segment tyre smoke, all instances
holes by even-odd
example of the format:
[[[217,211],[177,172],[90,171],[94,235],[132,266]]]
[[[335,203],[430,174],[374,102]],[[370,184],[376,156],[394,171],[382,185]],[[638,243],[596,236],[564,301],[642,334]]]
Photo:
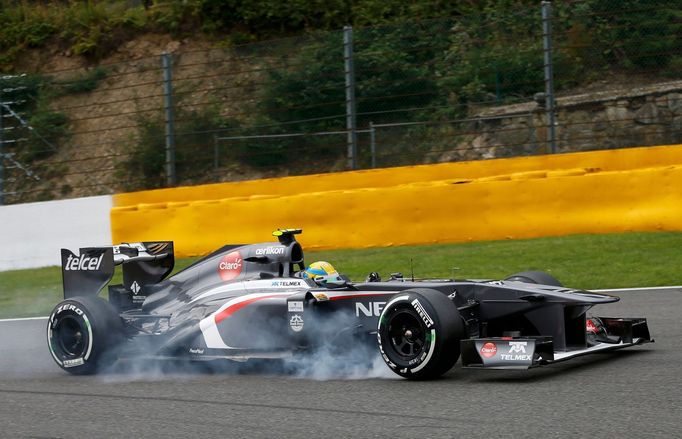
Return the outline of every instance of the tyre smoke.
[[[112,352],[107,365],[100,368],[97,378],[107,382],[152,381],[172,379],[176,380],[193,379],[208,374],[252,374],[278,376],[300,379],[325,380],[402,379],[390,371],[378,353],[375,334],[367,334],[366,330],[349,331],[348,322],[354,321],[350,315],[330,314],[319,320],[311,336],[318,341],[312,349],[287,358],[269,359],[251,359],[247,361],[218,360],[204,361],[191,361],[180,359],[152,359],[144,355],[115,360],[121,352]],[[66,374],[53,362],[45,339],[47,319],[0,322],[0,346],[2,350],[0,357],[0,373],[3,377],[32,378],[57,374]],[[251,341],[265,346],[272,336],[270,327],[258,333],[250,333]],[[140,352],[154,352],[150,345],[146,350],[143,346]]]
[[[177,359],[159,361],[146,359],[142,356],[120,360],[100,371],[102,378],[107,381],[162,380],[170,378],[185,379],[204,374],[253,374],[282,376],[300,379],[327,380],[401,379],[388,368],[379,354],[375,333],[369,333],[365,327],[349,328],[348,323],[356,321],[356,316],[337,312],[323,316],[315,321],[312,332],[308,336],[314,344],[306,351],[271,359],[259,359],[255,358],[244,361],[238,361],[226,359],[193,361]],[[257,346],[265,349],[272,344],[274,328],[269,325],[260,325],[258,330],[248,329],[248,346]],[[142,352],[152,352],[154,348],[150,347],[138,349]]]

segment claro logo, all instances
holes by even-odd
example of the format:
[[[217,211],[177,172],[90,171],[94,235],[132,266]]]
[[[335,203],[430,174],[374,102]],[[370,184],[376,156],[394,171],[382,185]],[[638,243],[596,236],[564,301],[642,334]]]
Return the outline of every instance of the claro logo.
[[[495,343],[491,342],[487,342],[485,343],[484,343],[480,350],[481,355],[486,358],[490,358],[496,355],[497,351],[497,347]]]
[[[80,255],[79,257],[75,257],[71,255],[69,255],[66,261],[64,268],[65,271],[94,271],[99,270],[101,265],[104,253],[97,257],[88,257],[84,255]]]
[[[241,255],[238,251],[230,253],[226,255],[221,259],[219,263],[218,272],[222,280],[226,281],[234,279],[240,275],[242,271],[243,265],[243,261]]]

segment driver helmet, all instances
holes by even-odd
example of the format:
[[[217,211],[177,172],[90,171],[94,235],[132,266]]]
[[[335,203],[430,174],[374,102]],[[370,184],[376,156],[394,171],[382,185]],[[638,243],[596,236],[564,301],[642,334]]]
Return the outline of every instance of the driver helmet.
[[[313,280],[316,284],[321,286],[342,284],[344,282],[339,274],[330,263],[323,261],[318,261],[309,265],[302,273],[302,278]]]

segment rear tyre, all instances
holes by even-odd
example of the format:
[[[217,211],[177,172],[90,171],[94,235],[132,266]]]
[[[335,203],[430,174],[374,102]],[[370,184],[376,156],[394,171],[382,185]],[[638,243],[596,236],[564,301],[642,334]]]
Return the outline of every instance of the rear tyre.
[[[65,300],[56,306],[50,315],[47,328],[47,340],[50,351],[55,362],[63,369],[72,374],[93,374],[100,368],[111,364],[116,360],[115,349],[123,340],[123,323],[115,309],[106,301],[98,297],[80,296]]]
[[[517,273],[506,278],[503,280],[539,284],[552,286],[563,287],[562,283],[557,279],[551,275],[545,272],[539,271],[527,271],[523,272]]]
[[[405,378],[419,380],[437,378],[453,367],[460,355],[460,340],[464,337],[465,331],[464,324],[454,303],[444,294],[438,291],[429,289],[411,289],[393,296],[380,315],[377,335],[381,356],[392,371]]]

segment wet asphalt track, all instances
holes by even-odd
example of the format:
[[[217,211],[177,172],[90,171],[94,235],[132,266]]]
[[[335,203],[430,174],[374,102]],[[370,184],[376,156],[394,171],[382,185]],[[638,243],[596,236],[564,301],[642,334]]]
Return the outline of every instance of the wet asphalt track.
[[[523,372],[463,370],[458,365],[443,379],[431,382],[412,382],[391,378],[319,381],[279,375],[223,373],[120,374],[92,377],[71,377],[53,364],[44,343],[44,320],[0,322],[0,438],[27,438],[162,437],[166,438],[209,437],[439,437],[682,437],[682,350],[679,339],[682,334],[682,288],[642,292],[618,292],[623,301],[597,309],[594,313],[610,316],[646,316],[656,343],[604,354],[579,358],[560,364]]]

